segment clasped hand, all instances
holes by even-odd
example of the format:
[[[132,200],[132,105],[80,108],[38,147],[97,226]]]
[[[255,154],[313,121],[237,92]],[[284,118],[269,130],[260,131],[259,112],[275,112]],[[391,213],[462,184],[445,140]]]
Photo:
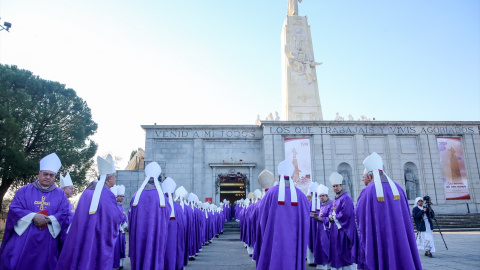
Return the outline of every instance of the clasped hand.
[[[38,213],[34,216],[33,221],[35,225],[35,226],[40,227],[38,228],[46,226],[49,222],[50,220],[48,216],[42,214],[38,214]]]

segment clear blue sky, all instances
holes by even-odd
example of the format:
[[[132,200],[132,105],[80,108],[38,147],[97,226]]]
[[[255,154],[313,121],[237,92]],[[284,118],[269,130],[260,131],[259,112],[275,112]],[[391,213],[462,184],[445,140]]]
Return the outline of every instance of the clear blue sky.
[[[12,64],[30,70],[44,79],[58,81],[75,90],[88,103],[99,128],[94,140],[100,144],[99,154],[111,153],[127,159],[131,151],[145,145],[142,124],[253,124],[258,113],[263,118],[270,112],[281,111],[281,88],[280,35],[286,14],[287,0],[242,1],[216,0],[153,1],[89,0],[78,1],[44,0],[0,0],[0,22],[12,22],[11,32],[0,31],[0,64]],[[423,0],[371,1],[304,0],[299,5],[300,16],[308,15],[316,61],[324,63],[316,68],[324,120],[333,120],[336,112],[345,117],[350,113],[356,119],[363,115],[381,120],[461,121],[480,120],[480,0]]]

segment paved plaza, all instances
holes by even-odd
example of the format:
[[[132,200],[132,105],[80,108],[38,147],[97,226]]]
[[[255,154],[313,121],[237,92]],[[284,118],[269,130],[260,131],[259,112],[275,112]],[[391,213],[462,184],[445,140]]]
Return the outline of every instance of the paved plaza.
[[[461,270],[480,269],[480,232],[445,232],[443,235],[448,247],[447,251],[439,233],[435,233],[434,235],[437,252],[434,254],[434,258],[425,257],[422,252],[420,257],[422,264],[424,270],[445,270],[450,269]],[[240,235],[236,233],[224,234],[214,240],[212,244],[203,247],[202,251],[197,256],[195,261],[190,261],[186,269],[199,270],[204,269],[233,270],[251,270],[255,269],[255,263],[248,254],[242,243],[238,240]],[[127,264],[125,269],[130,269],[129,259],[127,257]],[[306,269],[315,269],[315,267],[307,266]]]

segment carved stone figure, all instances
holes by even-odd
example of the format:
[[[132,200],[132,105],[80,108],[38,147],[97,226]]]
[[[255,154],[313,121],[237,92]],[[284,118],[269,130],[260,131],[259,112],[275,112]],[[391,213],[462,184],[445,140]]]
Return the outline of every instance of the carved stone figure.
[[[361,115],[359,119],[357,120],[360,121],[371,121],[371,119],[366,117],[367,116]]]
[[[309,84],[316,80],[315,76],[315,72],[314,69],[316,65],[320,65],[323,63],[321,62],[316,62],[308,60],[305,60],[304,64],[305,66],[305,73]]]
[[[349,121],[354,121],[354,119],[352,115],[350,113],[348,116]]]
[[[303,64],[298,58],[298,53],[293,51],[291,51],[287,53],[288,62],[289,66],[292,70],[292,71],[303,74],[304,72],[304,68]]]
[[[353,185],[351,180],[349,176],[349,172],[346,168],[345,170],[342,170],[340,174],[341,174],[343,178],[343,182],[342,183],[343,187],[352,197],[354,196],[353,191]]]
[[[273,120],[278,121],[280,121],[280,119],[279,115],[277,111],[275,111],[275,119]]]
[[[266,116],[266,121],[273,121],[273,117],[272,113],[269,113],[267,117]]]
[[[344,121],[344,118],[339,115],[339,111],[338,113],[337,111],[336,116],[334,120],[335,121]]]
[[[260,125],[261,123],[260,117],[257,113],[257,119],[255,121],[255,125]]]
[[[303,0],[288,0],[287,13],[288,16],[298,15],[298,2],[302,3],[300,2]]]
[[[409,168],[408,167],[405,171],[405,181],[407,198],[410,200],[414,200],[417,196],[417,192],[416,179],[414,172]]]

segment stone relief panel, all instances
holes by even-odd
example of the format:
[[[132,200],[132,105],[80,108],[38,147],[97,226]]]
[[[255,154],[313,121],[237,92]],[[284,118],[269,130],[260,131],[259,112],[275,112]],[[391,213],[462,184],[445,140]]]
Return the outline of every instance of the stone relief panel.
[[[418,175],[418,170],[416,164],[412,162],[407,162],[404,166],[404,173],[405,187],[408,200],[413,200],[417,197],[422,196],[420,190],[420,185]]]
[[[381,154],[385,153],[385,137],[365,137],[366,141],[367,141],[368,151],[370,153],[375,152],[379,154]]]
[[[343,179],[343,189],[344,189],[349,193],[352,198],[354,198],[354,189],[352,175],[352,167],[347,163],[342,163],[338,165],[337,172],[342,175]]]
[[[340,155],[351,154],[352,154],[353,151],[352,150],[353,147],[352,142],[352,138],[350,137],[341,137],[337,138],[334,138],[335,153]]]
[[[402,155],[403,154],[413,154],[417,153],[417,143],[416,138],[412,137],[407,137],[403,138],[399,138],[400,146]]]

